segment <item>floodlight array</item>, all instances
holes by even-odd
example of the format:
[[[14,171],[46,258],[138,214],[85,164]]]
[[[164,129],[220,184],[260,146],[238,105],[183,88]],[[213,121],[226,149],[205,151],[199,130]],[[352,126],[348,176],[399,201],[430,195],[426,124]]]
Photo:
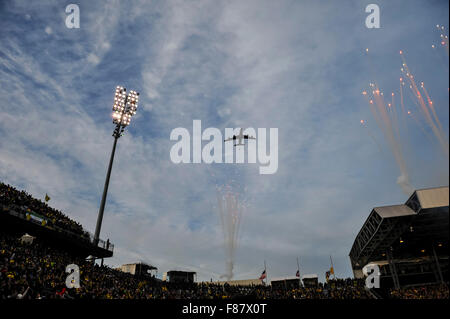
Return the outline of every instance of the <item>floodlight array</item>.
[[[121,124],[122,120],[122,113],[124,112],[126,99],[126,88],[119,86],[117,86],[115,92],[113,108],[113,123],[116,124]]]
[[[136,114],[137,107],[138,105],[139,93],[133,90],[129,92],[128,97],[126,93],[126,88],[119,86],[117,86],[115,93],[114,99],[113,112],[112,116],[113,118],[113,123],[124,127],[130,125],[131,117]]]
[[[133,90],[131,90],[128,95],[127,99],[126,100],[126,105],[125,109],[124,118],[123,120],[125,125],[129,125],[132,116],[136,114],[137,107],[138,105],[139,93]]]

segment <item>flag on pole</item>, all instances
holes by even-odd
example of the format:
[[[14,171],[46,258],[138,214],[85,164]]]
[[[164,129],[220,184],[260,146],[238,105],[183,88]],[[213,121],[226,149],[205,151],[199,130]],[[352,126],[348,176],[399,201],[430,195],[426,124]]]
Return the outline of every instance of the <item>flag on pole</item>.
[[[334,267],[331,255],[330,256],[330,261],[331,265],[330,270],[330,275],[333,275],[333,278],[336,279],[336,277],[334,271]]]
[[[264,270],[261,275],[259,279],[262,280],[266,278],[266,270]]]
[[[51,199],[46,192],[45,198],[45,202],[47,202]]]
[[[297,256],[297,268],[296,277],[300,278],[299,279],[299,287],[303,286],[302,285],[302,282],[300,272],[299,262],[299,258]]]

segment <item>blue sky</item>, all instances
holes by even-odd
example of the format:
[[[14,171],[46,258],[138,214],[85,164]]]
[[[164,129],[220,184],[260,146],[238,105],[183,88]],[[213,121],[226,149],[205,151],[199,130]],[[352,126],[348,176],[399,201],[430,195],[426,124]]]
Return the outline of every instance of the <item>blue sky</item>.
[[[431,45],[440,43],[436,24],[448,25],[448,1],[80,1],[80,29],[68,29],[65,25],[67,1],[2,1],[0,5],[0,134],[0,179],[28,191],[38,198],[50,193],[52,205],[80,222],[90,231],[94,230],[112,143],[113,126],[110,117],[114,88],[119,84],[142,93],[138,111],[118,144],[101,235],[115,243],[115,256],[106,262],[113,266],[140,260],[154,264],[163,272],[173,269],[197,270],[199,280],[218,279],[225,270],[225,259],[215,193],[215,186],[232,183],[244,189],[248,206],[244,215],[234,271],[237,279],[254,278],[260,274],[266,259],[269,277],[293,276],[296,270],[296,256],[300,257],[301,273],[318,273],[322,280],[332,254],[337,276],[352,276],[348,255],[355,236],[373,207],[404,202],[408,197],[396,183],[399,171],[361,93],[374,80],[387,92],[397,92],[401,63],[398,51],[403,50],[416,79],[425,82],[448,136],[448,56],[442,47],[432,50]],[[202,119],[202,127],[216,127],[223,131],[225,127],[276,127],[279,131],[279,169],[275,175],[259,175],[258,165],[192,164],[175,165],[170,160],[170,131],[178,126],[192,130],[193,119]],[[435,141],[431,141],[409,120],[402,143],[413,188],[448,185],[448,162]],[[379,4],[381,11],[381,29],[367,29],[365,7],[370,3]],[[382,149],[382,153],[359,122],[365,119]],[[365,48],[370,48],[370,60],[365,54]]]

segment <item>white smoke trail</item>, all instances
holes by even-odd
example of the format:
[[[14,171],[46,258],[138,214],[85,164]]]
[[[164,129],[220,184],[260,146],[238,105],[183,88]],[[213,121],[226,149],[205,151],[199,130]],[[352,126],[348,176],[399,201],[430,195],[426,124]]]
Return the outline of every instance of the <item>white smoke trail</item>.
[[[224,244],[226,259],[226,273],[222,276],[228,280],[232,279],[233,273],[235,254],[238,242],[239,229],[243,208],[244,207],[239,201],[238,195],[228,190],[222,193],[218,189],[217,193],[219,213],[224,237]]]
[[[378,125],[384,134],[393,154],[395,160],[400,170],[401,175],[398,177],[397,182],[402,189],[402,190],[406,195],[410,195],[414,190],[409,181],[409,176],[406,165],[402,150],[401,143],[398,136],[394,133],[398,130],[397,123],[392,120],[387,112],[387,108],[382,93],[378,87],[374,85],[373,90],[373,100],[370,100],[370,107]]]
[[[407,175],[400,175],[397,179],[397,183],[401,188],[404,193],[408,195],[412,194],[414,192],[414,188],[410,185],[409,178]]]

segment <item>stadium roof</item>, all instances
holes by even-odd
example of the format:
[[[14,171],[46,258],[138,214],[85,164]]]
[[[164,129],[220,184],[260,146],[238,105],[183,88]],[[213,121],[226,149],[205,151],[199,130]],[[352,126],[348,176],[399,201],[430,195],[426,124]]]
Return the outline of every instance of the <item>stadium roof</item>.
[[[439,188],[434,188],[417,190],[416,193],[422,209],[449,206],[449,187],[437,187]]]
[[[168,271],[167,274],[175,274],[173,275],[178,274],[196,274],[196,272],[190,271],[186,271],[174,270],[170,270],[172,271]]]
[[[417,213],[412,210],[412,209],[405,205],[390,205],[392,206],[375,207],[374,210],[380,217],[385,218],[397,217],[402,216],[414,215]]]
[[[316,274],[306,274],[302,276],[302,279],[311,279],[318,278],[318,275]]]
[[[430,240],[437,241],[444,241],[448,239],[448,222],[449,190],[448,186],[416,190],[409,198],[404,205],[393,205],[373,208],[367,219],[356,237],[350,253],[351,262],[354,267],[362,267],[374,258],[378,258],[402,236],[403,240],[406,241],[405,236],[408,237],[408,246],[410,250],[415,245],[420,245]]]
[[[150,264],[143,262],[137,262],[135,263],[123,264],[122,267],[126,266],[130,266],[141,265],[146,266],[153,270],[157,270],[158,268]]]
[[[218,281],[211,282],[205,281],[201,283],[207,284],[211,284],[224,285],[225,283],[231,286],[239,285],[240,286],[241,286],[261,285],[263,280],[259,279],[240,279],[238,280]]]
[[[300,278],[295,276],[289,276],[285,277],[279,277],[273,278],[272,277],[271,282],[281,281],[288,280],[300,280]]]
[[[418,214],[406,205],[392,205],[390,206],[378,207],[374,208],[365,222],[358,234],[353,245],[350,255],[353,260],[357,260],[364,256],[363,265],[367,262],[369,257],[377,250],[382,251],[389,247],[392,241],[408,227],[410,218]]]

